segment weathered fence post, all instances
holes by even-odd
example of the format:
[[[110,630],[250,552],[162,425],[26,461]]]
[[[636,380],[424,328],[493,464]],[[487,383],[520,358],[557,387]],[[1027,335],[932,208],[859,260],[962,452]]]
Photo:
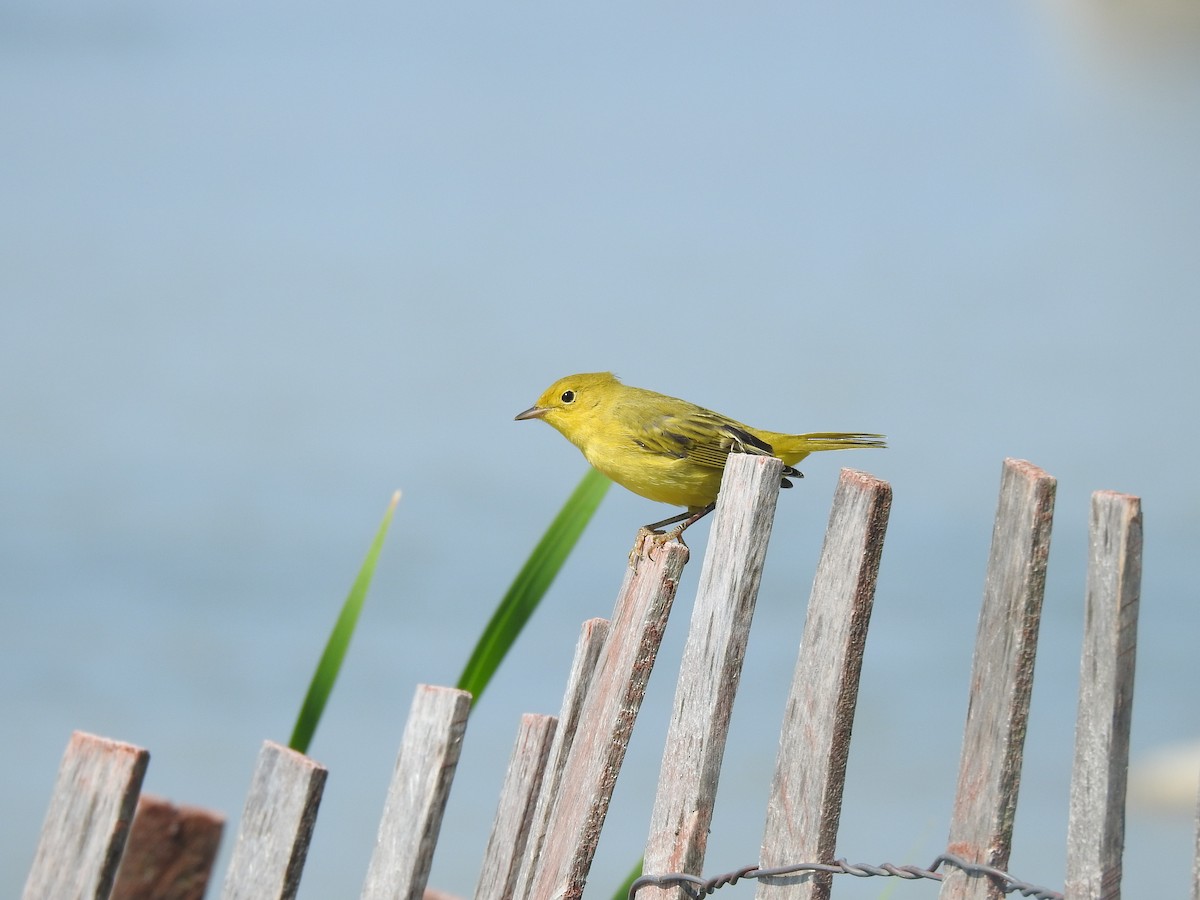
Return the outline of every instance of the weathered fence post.
[[[416,690],[402,740],[361,897],[365,900],[419,900],[424,892],[447,798],[460,754],[471,698],[466,691],[420,684]]]
[[[679,872],[701,874],[732,708],[739,681],[780,486],[783,463],[775,458],[731,453],[727,461],[681,665],[644,858],[646,873]],[[645,888],[639,900],[676,898],[678,889]]]
[[[829,524],[814,579],[805,625],[779,740],[779,752],[769,801],[759,866],[766,868],[804,861],[829,862],[833,859],[865,642],[892,497],[888,483],[865,473],[843,468],[831,510]],[[778,900],[785,897],[818,900],[829,895],[831,877],[810,874],[760,881],[756,895],[759,900]]]
[[[34,860],[24,888],[23,900],[76,900],[103,900],[110,895],[150,755],[142,748],[75,731],[63,756]]]
[[[948,851],[970,863],[1006,868],[1009,857],[1046,574],[1056,481],[1030,462],[1008,459],[1004,466],[979,622],[957,790],[949,836]],[[1004,895],[991,877],[970,877],[963,870],[949,868],[938,897],[942,900],[998,900]]]
[[[581,895],[615,783],[665,628],[688,551],[682,543],[671,540],[640,555],[626,573],[612,621],[611,630],[598,662],[547,823],[544,844],[528,884],[531,900],[577,900]]]
[[[584,622],[577,644],[562,704],[539,792],[524,852],[518,863],[518,870],[512,897],[521,900],[528,895],[532,876],[540,857],[547,826],[557,798],[567,758],[571,748],[602,651],[610,633],[610,621],[600,618],[593,618]]]
[[[1196,845],[1193,863],[1193,877],[1192,900],[1200,900],[1200,790],[1197,791],[1197,798],[1195,828]]]
[[[304,755],[271,741],[266,741],[261,749],[244,807],[237,840],[224,883],[222,900],[290,900],[297,892],[327,774],[326,769]]]
[[[1120,897],[1126,794],[1142,557],[1142,518],[1139,498],[1102,490],[1093,494],[1090,527],[1090,546],[1085,602],[1085,628],[1080,676],[1080,693],[1070,799],[1065,900],[1116,900]]]
[[[141,794],[111,896],[111,900],[203,900],[212,874],[224,828],[225,817],[206,809],[189,806],[177,806],[164,799]]]
[[[474,900],[579,900],[689,551],[681,541],[639,547],[618,595],[612,623],[594,618],[583,626],[559,718],[529,714],[523,717],[480,873]],[[737,874],[759,879],[756,900],[827,900],[837,833],[862,660],[892,496],[888,482],[846,468],[841,473],[815,577],[782,729],[759,863]],[[977,635],[960,770],[944,869],[934,873],[916,866],[844,866],[855,874],[942,878],[941,899],[997,900],[1008,864],[1046,576],[1056,481],[1034,465],[1010,458],[1004,464]],[[699,882],[731,715],[773,520],[781,468],[779,459],[734,454],[727,464],[680,671],[645,855],[646,876],[684,874],[642,886],[638,900],[664,900],[679,895],[678,881]],[[76,732],[66,748],[23,899],[88,900],[147,897],[198,900],[222,829],[220,816],[145,798],[133,817],[149,754],[136,747]],[[1142,551],[1142,516],[1139,498],[1102,490],[1093,495],[1064,900],[1119,900]],[[370,900],[429,900],[426,884],[472,698],[463,691],[420,685],[412,704],[361,897]],[[223,900],[291,900],[296,894],[327,772],[319,763],[267,741],[258,759],[223,891]],[[163,837],[195,813],[204,829],[191,844]],[[143,862],[131,854],[130,821],[141,821],[149,838]],[[1200,900],[1200,796],[1191,897]],[[160,878],[172,866],[186,876]]]
[[[554,716],[526,714],[522,719],[502,789],[496,815],[486,848],[474,896],[475,900],[510,900],[519,872],[521,860],[527,851],[529,835],[558,720]]]

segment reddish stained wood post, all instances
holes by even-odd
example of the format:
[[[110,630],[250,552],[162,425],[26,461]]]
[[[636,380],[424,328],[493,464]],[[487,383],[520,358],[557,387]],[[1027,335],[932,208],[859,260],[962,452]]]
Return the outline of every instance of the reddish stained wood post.
[[[1090,546],[1085,603],[1085,623],[1067,846],[1067,872],[1064,895],[1069,900],[1119,900],[1124,839],[1124,823],[1142,558],[1142,516],[1139,498],[1100,490],[1091,497]]]
[[[644,858],[644,872],[655,874],[678,872],[701,874],[732,708],[740,677],[779,491],[783,464],[776,458],[731,453],[727,461],[681,665]],[[639,900],[675,900],[679,889],[645,888],[639,892]]]
[[[1009,857],[1047,567],[1056,480],[1030,462],[1008,459],[1004,464],[976,644],[959,776],[947,851],[974,863],[1006,869]],[[1004,896],[993,878],[969,875],[952,867],[947,870],[939,896],[943,900],[998,900]]]
[[[215,862],[225,821],[224,816],[209,810],[187,806],[176,806],[164,799],[143,794],[140,798],[110,900],[203,900]]]
[[[865,473],[843,468],[831,511],[829,524],[813,584],[806,621],[780,737],[778,759],[768,807],[760,863],[764,868],[804,861],[828,862],[833,860],[863,654],[892,496],[890,484]],[[803,875],[759,881],[756,896],[760,900],[829,897],[831,877]]]
[[[658,651],[688,551],[681,542],[670,541],[652,549],[652,555],[640,555],[626,573],[612,621],[611,632],[604,646],[565,766],[557,799],[552,808],[541,854],[530,881],[529,896],[535,900],[576,900],[581,896],[615,783]]]
[[[222,900],[289,900],[296,896],[327,774],[324,767],[304,755],[271,741],[266,741],[261,749],[244,806],[237,840],[223,886]]]
[[[36,852],[23,892],[23,900],[109,898],[150,756],[146,749],[77,731],[72,734],[63,756]]]
[[[362,893],[361,900],[419,900],[424,892],[447,799],[459,757],[471,700],[470,693],[452,688],[418,685],[410,710]]]

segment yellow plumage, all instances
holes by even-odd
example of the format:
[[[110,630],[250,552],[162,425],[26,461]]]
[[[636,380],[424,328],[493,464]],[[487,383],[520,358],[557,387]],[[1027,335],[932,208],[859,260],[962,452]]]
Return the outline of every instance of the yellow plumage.
[[[643,389],[625,386],[611,372],[572,375],[557,381],[540,396],[534,406],[516,416],[518,420],[541,418],[560,432],[580,449],[591,465],[623,487],[650,500],[685,507],[698,518],[716,499],[728,453],[739,452],[776,456],[785,463],[783,487],[791,487],[788,477],[801,477],[791,466],[816,451],[885,446],[881,435],[849,433],[814,433],[794,435],[759,430],[688,402]]]

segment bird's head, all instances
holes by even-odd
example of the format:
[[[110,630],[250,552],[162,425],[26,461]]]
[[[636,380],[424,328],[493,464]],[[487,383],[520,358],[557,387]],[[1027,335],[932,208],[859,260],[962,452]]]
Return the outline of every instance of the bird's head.
[[[543,419],[574,442],[579,436],[579,432],[592,417],[592,413],[598,408],[611,401],[620,383],[611,372],[579,374],[565,377],[555,382],[541,394],[534,405],[516,416],[514,420]]]

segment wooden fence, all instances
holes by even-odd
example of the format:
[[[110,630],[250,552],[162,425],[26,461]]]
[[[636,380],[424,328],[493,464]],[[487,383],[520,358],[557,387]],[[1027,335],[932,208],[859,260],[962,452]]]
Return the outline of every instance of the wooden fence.
[[[670,541],[629,566],[611,619],[584,622],[560,715],[524,715],[485,854],[475,898],[579,898],[689,550]],[[844,469],[833,502],[782,728],[759,866],[833,861],[860,668],[892,493],[886,481]],[[1028,462],[1008,460],[1004,465],[975,653],[960,769],[947,849],[967,866],[944,866],[940,898],[1000,898],[1003,882],[972,866],[1007,867],[1044,587],[1056,481]],[[734,454],[728,466],[692,613],[646,846],[645,873],[701,873],[726,738],[777,499],[781,465],[776,459]],[[24,898],[200,898],[210,875],[221,828],[220,816],[138,796],[149,753],[133,746],[77,733],[67,747],[24,894]],[[1140,501],[1132,496],[1099,491],[1093,494],[1084,645],[1070,808],[1065,898],[1119,898],[1142,541]],[[467,721],[470,696],[449,688],[420,686],[411,709],[361,895],[364,900],[422,897]],[[293,897],[297,890],[327,771],[302,755],[267,741],[254,773],[221,896],[229,900]],[[758,900],[829,897],[834,878],[825,871],[759,879]],[[655,882],[638,889],[639,900],[682,897],[676,883]],[[1200,873],[1192,896],[1200,900]]]

